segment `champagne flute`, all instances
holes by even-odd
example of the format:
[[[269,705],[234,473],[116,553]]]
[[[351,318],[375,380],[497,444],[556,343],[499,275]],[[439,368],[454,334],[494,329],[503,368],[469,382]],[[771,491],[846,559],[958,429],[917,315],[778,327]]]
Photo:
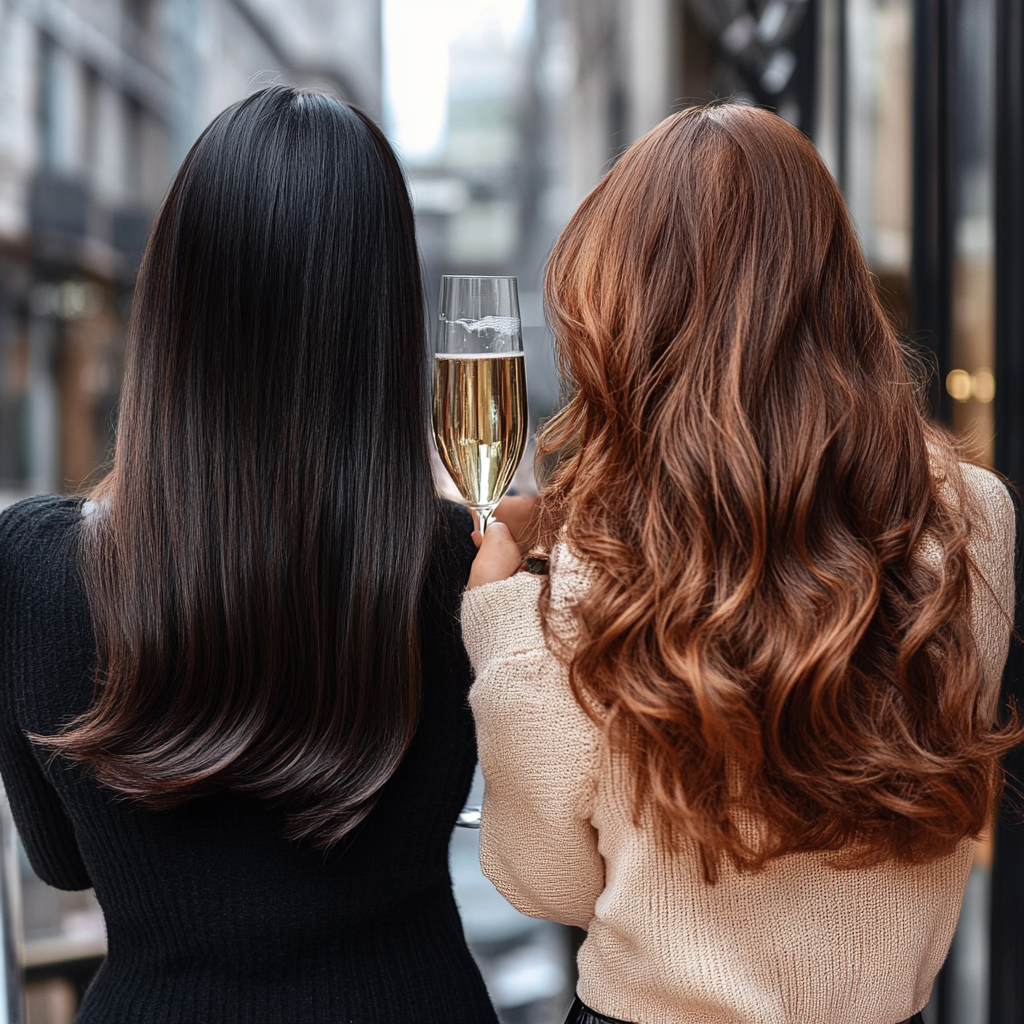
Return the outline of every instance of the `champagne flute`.
[[[433,427],[440,457],[461,495],[478,516],[481,534],[486,530],[494,510],[510,484],[526,447],[528,419],[525,366],[516,277],[444,276],[442,282],[433,381]]]

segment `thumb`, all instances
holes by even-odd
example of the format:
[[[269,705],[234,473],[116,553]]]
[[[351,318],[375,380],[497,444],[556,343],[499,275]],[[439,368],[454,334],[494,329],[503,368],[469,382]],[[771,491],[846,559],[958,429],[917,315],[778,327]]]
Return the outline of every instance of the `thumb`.
[[[509,530],[503,523],[492,521],[483,537],[476,557],[473,563],[468,584],[469,588],[508,578],[515,573],[521,562],[521,555],[518,547]]]

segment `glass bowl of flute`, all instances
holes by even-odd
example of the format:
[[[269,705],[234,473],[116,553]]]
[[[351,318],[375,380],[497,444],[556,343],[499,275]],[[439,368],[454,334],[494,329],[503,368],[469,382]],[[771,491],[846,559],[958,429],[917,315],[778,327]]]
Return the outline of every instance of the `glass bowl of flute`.
[[[446,276],[442,278],[436,339],[433,381],[433,429],[440,458],[467,505],[477,513],[481,534],[486,530],[497,504],[507,491],[526,448],[528,424],[525,363],[516,277]]]

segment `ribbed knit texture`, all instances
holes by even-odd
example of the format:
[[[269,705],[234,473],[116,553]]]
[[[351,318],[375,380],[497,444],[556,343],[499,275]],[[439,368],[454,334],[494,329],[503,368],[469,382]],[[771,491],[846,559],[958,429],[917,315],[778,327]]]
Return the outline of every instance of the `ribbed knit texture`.
[[[886,864],[867,870],[836,870],[829,854],[799,854],[773,860],[762,873],[740,873],[727,864],[717,885],[706,885],[694,843],[667,852],[656,842],[655,829],[632,823],[632,779],[622,757],[611,755],[601,733],[573,699],[565,668],[546,647],[537,607],[540,580],[524,573],[469,591],[463,601],[463,630],[477,677],[471,695],[486,786],[481,839],[481,865],[499,890],[522,912],[583,927],[589,934],[579,954],[579,997],[600,1014],[640,1024],[894,1024],[922,1009],[950,945],[972,859],[972,842],[966,840],[951,855],[924,865]],[[971,622],[981,652],[988,707],[994,712],[1013,611],[1014,512],[1008,493],[993,474],[966,466],[967,478],[984,512],[972,528],[971,555],[988,584],[975,579]],[[588,584],[588,569],[561,544],[551,560],[551,609],[560,635],[571,625],[571,606]]]
[[[497,1021],[476,967],[466,947],[448,872],[448,838],[470,787],[475,758],[473,726],[466,700],[471,675],[460,638],[456,606],[474,554],[468,513],[448,504],[422,613],[423,713],[415,740],[372,814],[351,838],[327,855],[282,838],[283,817],[250,798],[227,793],[193,801],[174,811],[155,812],[102,788],[86,772],[34,750],[25,733],[52,734],[90,703],[96,650],[76,559],[76,530],[81,518],[81,501],[47,496],[20,502],[0,516],[0,768],[19,830],[32,865],[45,882],[65,889],[94,887],[107,921],[109,954],[76,1019],[83,1024],[219,1024],[372,1024],[493,1024]]]

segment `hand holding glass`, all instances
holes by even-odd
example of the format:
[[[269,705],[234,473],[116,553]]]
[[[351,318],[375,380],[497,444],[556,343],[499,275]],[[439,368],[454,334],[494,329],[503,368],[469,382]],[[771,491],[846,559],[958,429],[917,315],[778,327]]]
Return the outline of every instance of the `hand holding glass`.
[[[495,508],[509,486],[526,447],[528,413],[527,408],[525,367],[516,277],[443,277],[434,371],[433,420],[436,443],[444,465],[468,505],[477,512],[483,534]]]

